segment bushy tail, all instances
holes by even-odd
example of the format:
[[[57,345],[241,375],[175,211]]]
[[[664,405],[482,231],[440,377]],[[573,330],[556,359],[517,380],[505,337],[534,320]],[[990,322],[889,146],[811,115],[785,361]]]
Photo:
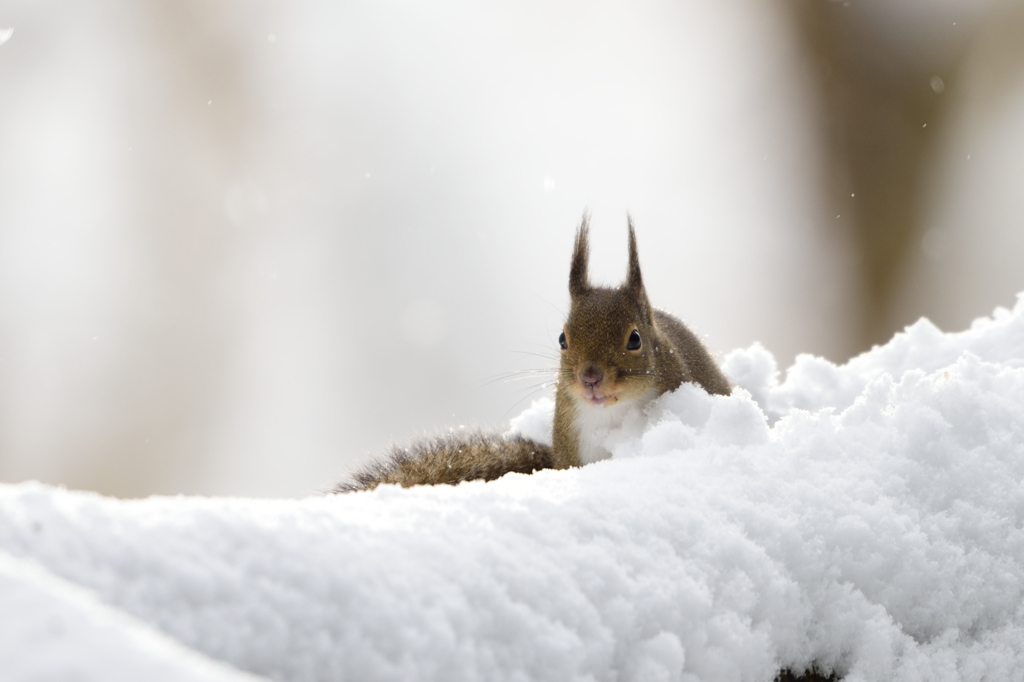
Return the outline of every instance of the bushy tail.
[[[455,484],[471,480],[492,480],[511,472],[528,474],[540,469],[553,468],[552,448],[517,435],[506,436],[502,434],[476,431],[460,431],[416,442],[408,448],[394,447],[386,457],[355,472],[351,481],[339,483],[331,492],[338,493],[372,489],[382,484],[396,484],[406,487],[417,485]]]

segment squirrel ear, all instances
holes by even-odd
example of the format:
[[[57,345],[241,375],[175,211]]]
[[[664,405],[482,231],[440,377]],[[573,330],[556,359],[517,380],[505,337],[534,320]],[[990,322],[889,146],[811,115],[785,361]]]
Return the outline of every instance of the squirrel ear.
[[[570,271],[569,282],[570,297],[575,297],[585,294],[590,288],[588,273],[589,247],[588,239],[589,227],[589,215],[585,213],[576,234],[575,242]]]
[[[638,255],[634,228],[631,216],[627,216],[628,223],[629,259],[626,286],[630,289],[639,292],[643,291],[643,284]]]
[[[633,295],[639,306],[643,317],[649,322],[650,320],[651,309],[642,279],[636,242],[635,232],[631,216],[627,215],[628,223],[629,251],[629,257],[627,278],[624,288]]]

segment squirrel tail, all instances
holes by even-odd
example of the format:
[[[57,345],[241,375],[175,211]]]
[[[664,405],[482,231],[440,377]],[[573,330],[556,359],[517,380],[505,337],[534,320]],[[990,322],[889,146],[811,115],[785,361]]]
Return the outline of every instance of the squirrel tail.
[[[463,481],[476,480],[490,481],[512,472],[528,474],[540,469],[553,468],[553,448],[517,435],[506,436],[502,434],[477,431],[460,431],[419,441],[407,448],[394,447],[386,457],[353,473],[351,480],[337,484],[331,492],[341,493],[372,489],[382,484],[396,484],[406,487],[421,485],[456,484]]]

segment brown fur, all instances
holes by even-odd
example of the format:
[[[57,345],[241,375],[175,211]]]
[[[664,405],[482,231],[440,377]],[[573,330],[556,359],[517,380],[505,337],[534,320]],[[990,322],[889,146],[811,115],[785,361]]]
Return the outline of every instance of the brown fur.
[[[417,485],[455,484],[465,481],[480,479],[490,481],[511,472],[528,474],[540,469],[551,468],[553,462],[551,448],[517,435],[510,436],[476,431],[460,431],[415,442],[408,448],[394,447],[384,460],[369,465],[353,474],[352,481],[339,484],[331,491],[336,493],[372,489],[382,484],[396,484],[406,487]]]
[[[801,673],[796,673],[789,669],[781,670],[775,678],[775,682],[840,682],[840,678],[837,672],[832,671],[827,673],[818,670],[816,666]]]
[[[684,382],[695,382],[712,394],[728,395],[732,388],[699,338],[678,319],[651,306],[643,284],[632,221],[629,221],[629,262],[626,282],[618,288],[592,287],[588,277],[589,245],[588,221],[585,215],[576,235],[569,280],[571,307],[564,331],[568,346],[561,351],[553,432],[553,449],[522,437],[476,432],[460,432],[418,442],[407,449],[394,448],[385,459],[355,473],[352,482],[339,484],[333,492],[364,490],[389,482],[407,487],[422,484],[452,484],[475,479],[492,480],[510,472],[530,473],[542,468],[566,468],[580,465],[579,409],[594,409],[584,403],[589,390],[583,380],[589,376],[594,391],[608,394],[608,405],[632,401],[673,390]],[[631,350],[626,345],[634,329],[643,340],[639,349]]]

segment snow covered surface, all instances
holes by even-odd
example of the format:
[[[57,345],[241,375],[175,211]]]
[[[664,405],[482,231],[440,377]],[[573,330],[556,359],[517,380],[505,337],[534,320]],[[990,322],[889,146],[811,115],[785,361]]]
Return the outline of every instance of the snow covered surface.
[[[571,471],[549,471],[451,487],[396,489],[296,500],[177,498],[119,500],[32,484],[0,486],[0,655],[7,680],[66,679],[59,671],[74,669],[81,680],[246,679],[241,670],[274,680],[772,680],[780,667],[834,669],[850,680],[1024,680],[1024,298],[1012,312],[1001,310],[962,333],[944,334],[925,321],[841,367],[805,355],[779,383],[773,357],[759,345],[729,354],[723,365],[742,391],[714,398],[688,385],[655,401],[646,419],[606,435],[614,459]],[[538,401],[512,427],[542,438],[550,427],[551,402]]]
[[[142,622],[104,604],[92,592],[55,577],[37,565],[0,553],[0,603],[3,607],[0,623],[0,658],[3,680],[144,680],[148,682],[212,682],[217,680],[244,682],[259,679],[216,663],[186,648]]]

